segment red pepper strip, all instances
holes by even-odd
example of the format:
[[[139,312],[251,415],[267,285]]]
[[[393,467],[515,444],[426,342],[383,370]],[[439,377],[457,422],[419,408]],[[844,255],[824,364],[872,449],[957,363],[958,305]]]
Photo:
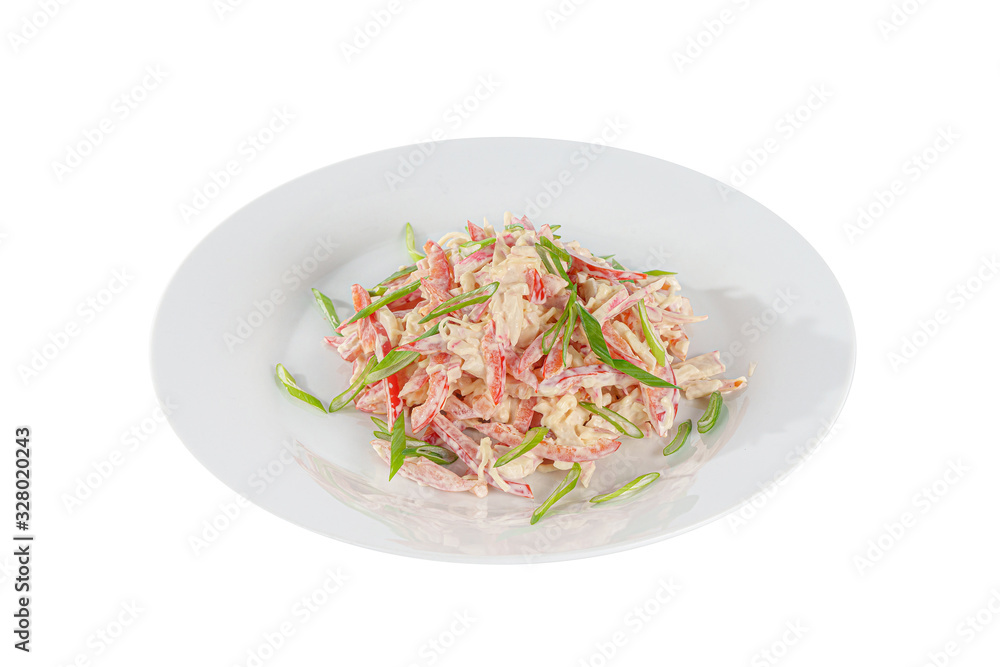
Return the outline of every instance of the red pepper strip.
[[[547,294],[545,288],[545,284],[537,270],[533,269],[529,269],[526,273],[526,279],[530,289],[530,295],[529,299],[530,303],[538,305],[544,304],[547,298]]]
[[[542,348],[542,343],[544,332],[538,335],[529,345],[522,354],[516,365],[516,371],[517,375],[522,375],[529,371],[539,359],[543,357]]]
[[[534,414],[534,406],[537,401],[536,397],[533,396],[519,401],[516,413],[511,425],[523,435],[529,430],[532,418]]]
[[[402,402],[399,396],[400,385],[397,372],[381,381],[384,388],[387,408],[387,422],[391,424],[395,422],[396,418],[402,410]],[[391,351],[392,347],[387,332],[381,323],[376,321],[374,325],[377,334],[379,345],[375,355],[380,361]]]
[[[543,380],[553,376],[561,372],[564,368],[562,350],[562,342],[563,336],[561,333],[554,343],[543,364],[542,371]]]
[[[471,397],[471,406],[473,410],[480,419],[487,420],[491,419],[493,415],[499,407],[493,403],[491,398],[485,394],[479,394]]]
[[[611,322],[606,322],[602,327],[602,331],[609,349],[613,357],[621,358],[641,367],[644,363],[635,355],[626,339],[619,334],[613,327]]]

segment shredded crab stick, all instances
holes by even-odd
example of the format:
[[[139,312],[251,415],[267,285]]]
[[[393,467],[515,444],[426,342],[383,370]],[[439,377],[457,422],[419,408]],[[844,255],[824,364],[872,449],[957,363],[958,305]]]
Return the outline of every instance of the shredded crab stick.
[[[559,444],[555,439],[545,439],[535,448],[534,453],[552,461],[575,462],[591,461],[605,457],[615,452],[621,445],[620,441],[611,437],[605,437],[596,440],[590,445]]]
[[[528,498],[534,498],[529,485],[517,481],[504,479],[502,475],[491,467],[496,460],[495,456],[485,460],[481,458],[481,449],[453,423],[439,414],[433,421],[434,428],[455,453],[469,468],[478,472],[482,479],[491,485],[513,494]]]
[[[659,388],[642,385],[641,389],[644,406],[650,419],[649,420],[656,434],[666,438],[679,408],[679,390],[669,388]],[[655,369],[654,373],[672,383],[676,383],[675,373],[669,365]]]
[[[453,492],[468,491],[479,497],[485,497],[487,493],[486,485],[477,479],[467,479],[456,474],[447,468],[422,457],[406,458],[399,471],[399,474],[420,484],[444,491]],[[390,460],[390,442],[378,438],[370,442],[380,458],[388,464]]]
[[[448,354],[438,352],[431,357],[431,366],[427,367],[433,369],[428,375],[430,384],[427,397],[424,403],[414,408],[411,413],[413,431],[419,431],[424,429],[442,409],[451,391],[449,376],[450,372],[459,368],[458,362]]]
[[[384,267],[388,277],[368,290],[359,283],[349,288],[354,314],[341,321],[330,297],[313,290],[317,305],[333,330],[324,345],[353,366],[350,389],[329,404],[332,413],[353,402],[355,409],[386,417],[372,445],[377,455],[403,477],[443,491],[468,491],[481,498],[491,488],[526,498],[534,497],[524,478],[577,465],[585,487],[602,459],[614,455],[626,437],[657,436],[651,446],[661,450],[683,425],[675,426],[680,401],[712,396],[715,407],[729,394],[744,389],[747,379],[720,377],[726,370],[717,351],[688,356],[692,340],[686,328],[705,319],[694,311],[673,273],[653,267],[635,271],[554,234],[558,228],[506,214],[502,225],[467,223],[457,231],[419,245],[415,229],[406,224],[406,266]],[[287,394],[316,407],[321,401],[278,371]],[[456,455],[432,460],[419,455],[421,443],[450,451]],[[513,458],[504,456],[522,446],[531,433],[541,440]],[[386,439],[391,424],[394,437]]]

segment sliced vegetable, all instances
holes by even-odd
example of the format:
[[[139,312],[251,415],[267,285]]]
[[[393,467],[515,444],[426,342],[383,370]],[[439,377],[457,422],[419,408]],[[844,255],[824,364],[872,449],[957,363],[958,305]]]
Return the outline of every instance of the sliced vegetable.
[[[452,463],[458,459],[457,455],[449,449],[435,445],[428,445],[425,441],[406,435],[405,440],[404,458],[419,456],[430,460],[441,465],[447,465]],[[378,438],[391,442],[392,434],[384,430],[376,430],[373,434]]]
[[[404,451],[404,457],[412,457],[417,456],[426,458],[440,465],[448,465],[456,461],[458,457],[455,453],[448,449],[440,446],[423,444],[415,447],[407,447]],[[407,443],[411,445],[412,441],[408,439]]]
[[[420,356],[421,352],[393,349],[374,367],[366,380],[366,384],[370,384],[393,375],[411,364]]]
[[[436,323],[435,325],[419,336],[413,341],[417,341],[422,340],[428,337],[438,334],[440,329],[440,324]]]
[[[496,468],[508,463],[528,452],[538,445],[548,433],[549,429],[545,427],[537,427],[529,430],[526,434],[522,442],[517,446],[511,449],[502,456],[495,462],[493,467]]]
[[[649,386],[679,389],[677,386],[642,369],[627,361],[611,357],[599,323],[585,308],[579,307],[578,313],[586,335],[591,348],[601,361]]]
[[[408,221],[405,226],[405,237],[407,250],[412,260],[416,262],[424,258],[424,255],[418,252],[415,247],[415,243],[414,232],[411,224]]]
[[[490,299],[499,287],[499,282],[493,282],[484,286],[459,295],[447,300],[418,321],[418,323],[424,323],[441,316],[468,306],[478,304],[486,301]]]
[[[596,496],[589,501],[595,503],[602,503],[622,496],[626,494],[633,494],[647,487],[660,477],[660,473],[656,472],[652,472],[641,476],[624,485],[618,489],[609,493]]]
[[[574,489],[581,474],[582,469],[580,463],[575,462],[565,477],[550,496],[537,508],[533,512],[530,522],[532,525],[538,522],[553,505],[560,499]]]
[[[388,431],[389,429],[387,422],[374,416],[371,416],[371,419],[375,426],[383,431]]]
[[[416,265],[409,265],[395,272],[380,282],[372,289],[368,291],[371,296],[380,296],[386,293],[387,289],[386,284],[406,275],[408,275],[416,270]]]
[[[383,285],[404,276],[414,272],[417,268],[416,265],[409,265],[400,269],[378,283],[378,285]]]
[[[562,263],[563,260],[570,264],[572,263],[572,257],[564,250],[558,247],[547,238],[541,237],[538,242],[549,254],[549,258],[558,272],[558,275],[569,283],[572,283],[565,268]],[[543,259],[547,269],[551,266]]]
[[[406,435],[406,444],[410,447],[422,447],[427,444],[427,443],[422,440],[415,438],[411,435]],[[386,430],[380,429],[375,429],[372,433],[375,437],[384,440],[392,441],[392,433]]]
[[[402,410],[394,422],[391,435],[390,446],[390,472],[389,477],[390,481],[402,465],[405,459],[404,453],[406,442],[404,416]]]
[[[571,262],[572,258],[567,251],[557,246],[547,238],[543,236],[537,242],[557,257],[567,262]]]
[[[676,452],[684,445],[692,428],[692,423],[690,419],[678,426],[676,434],[669,444],[663,449],[663,455],[667,456]]]
[[[397,349],[393,349],[380,361],[372,369],[365,384],[369,384],[393,375],[406,367],[418,358],[421,353],[416,351],[409,351]],[[436,324],[411,342],[418,341],[439,333],[440,324]]]
[[[566,307],[569,313],[566,323],[562,346],[562,361],[564,366],[568,366],[568,353],[570,341],[576,326],[576,311],[578,307],[577,298],[577,285],[574,284],[571,289],[571,295]]]
[[[672,272],[660,270],[650,270],[642,272],[649,276],[662,276],[677,275],[677,272]]]
[[[340,325],[340,321],[332,301],[325,295],[317,289],[311,288],[317,303],[334,330],[334,335],[343,336],[337,329]]]
[[[622,271],[628,270],[615,259],[613,257],[610,261],[611,265],[616,269]]]
[[[496,237],[492,237],[476,241],[472,241],[458,245],[461,250],[477,250],[495,243],[496,241]]]
[[[547,251],[536,243],[535,250],[549,274],[558,275],[558,274],[551,262]]]
[[[632,422],[620,414],[610,409],[598,406],[593,403],[583,401],[578,403],[579,406],[604,419],[610,423],[620,432],[630,437],[640,439],[644,437],[643,432]]]
[[[638,380],[643,384],[653,387],[681,389],[679,387],[665,380],[642,369],[630,362],[619,359],[611,359],[608,363],[615,369],[628,375]]]
[[[326,410],[320,400],[301,389],[288,371],[280,363],[276,365],[276,377],[281,384],[291,396],[322,410],[325,414]]]
[[[563,311],[555,324],[551,327],[543,334],[542,343],[542,350],[543,354],[548,354],[555,342],[558,338],[563,329],[571,311],[571,307],[568,302],[566,307]]]
[[[363,308],[341,326],[345,326],[367,316],[371,315],[384,306],[413,292],[420,287],[421,281],[419,280],[407,285],[384,296],[378,300]]]
[[[586,336],[590,345],[596,356],[606,363],[612,359],[611,355],[599,323],[585,308],[581,307],[579,315]]]
[[[653,329],[649,321],[644,301],[640,300],[638,303],[638,309],[643,332],[648,346],[656,361],[661,366],[666,366],[666,351],[658,334]]]
[[[328,411],[332,413],[340,410],[350,403],[361,391],[367,384],[366,380],[368,375],[377,363],[377,359],[373,356],[368,362],[358,377],[344,392],[333,398],[329,406]]]
[[[704,413],[697,423],[697,428],[700,433],[707,433],[715,426],[721,407],[723,399],[720,391],[715,391],[710,395],[708,406]]]

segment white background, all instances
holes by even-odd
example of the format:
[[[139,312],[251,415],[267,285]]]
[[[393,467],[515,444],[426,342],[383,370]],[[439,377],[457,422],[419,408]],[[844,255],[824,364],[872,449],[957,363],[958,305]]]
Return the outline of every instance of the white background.
[[[225,11],[211,1],[50,3],[48,19],[34,0],[4,3],[0,279],[4,295],[1,514],[13,520],[13,431],[21,423],[33,427],[33,652],[12,649],[13,557],[1,551],[3,664],[240,665],[286,622],[293,633],[262,664],[843,665],[994,665],[1000,648],[997,434],[989,425],[996,391],[997,233],[996,199],[1000,6],[992,2],[876,2],[726,1],[674,3],[597,1],[575,5],[514,0],[491,5],[443,0],[401,3],[386,26],[349,58],[343,48],[389,2],[247,1]],[[816,247],[839,277],[853,309],[860,348],[855,384],[834,436],[788,480],[772,486],[738,514],[664,543],[615,555],[552,565],[493,567],[430,563],[370,552],[311,534],[249,505],[197,555],[189,542],[235,500],[155,416],[147,352],[152,316],[169,277],[202,237],[244,203],[302,173],[356,155],[426,139],[438,127],[449,137],[508,135],[592,140],[614,119],[626,127],[614,145],[675,161],[735,185],[781,215]],[[242,169],[199,214],[186,221],[180,210],[232,158]],[[276,108],[295,117],[252,161],[238,147],[265,126]],[[104,119],[111,129],[74,169],[57,167]],[[53,340],[65,343],[35,376],[18,370]],[[329,570],[345,580],[334,594],[317,593]],[[294,605],[312,594],[324,602],[306,617]],[[873,221],[849,234],[861,207],[874,209]],[[88,298],[107,301],[92,313]]]

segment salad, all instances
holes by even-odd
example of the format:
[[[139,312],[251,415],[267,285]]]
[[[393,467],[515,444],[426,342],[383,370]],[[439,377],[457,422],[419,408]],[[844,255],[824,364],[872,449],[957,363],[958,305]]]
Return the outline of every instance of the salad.
[[[531,500],[530,477],[539,473],[562,471],[566,474],[556,491],[534,511],[532,524],[578,484],[587,488],[599,461],[620,449],[624,438],[672,438],[663,449],[664,456],[680,450],[693,426],[689,420],[674,427],[680,399],[710,398],[697,427],[703,433],[714,427],[724,395],[746,386],[746,378],[719,379],[725,368],[717,351],[689,357],[688,325],[707,319],[694,314],[673,273],[661,270],[632,271],[556,234],[560,226],[539,225],[507,213],[502,228],[468,222],[466,230],[448,233],[438,241],[429,240],[417,251],[412,226],[406,225],[407,249],[413,261],[370,289],[354,283],[351,292],[355,315],[341,322],[330,298],[313,289],[319,305],[335,331],[325,342],[353,367],[350,387],[327,405],[301,388],[280,363],[276,376],[289,395],[330,413],[351,405],[374,416],[374,453],[388,465],[390,481],[395,475],[444,491],[486,495],[490,487]],[[635,493],[658,479],[655,471],[590,500],[598,503]]]

